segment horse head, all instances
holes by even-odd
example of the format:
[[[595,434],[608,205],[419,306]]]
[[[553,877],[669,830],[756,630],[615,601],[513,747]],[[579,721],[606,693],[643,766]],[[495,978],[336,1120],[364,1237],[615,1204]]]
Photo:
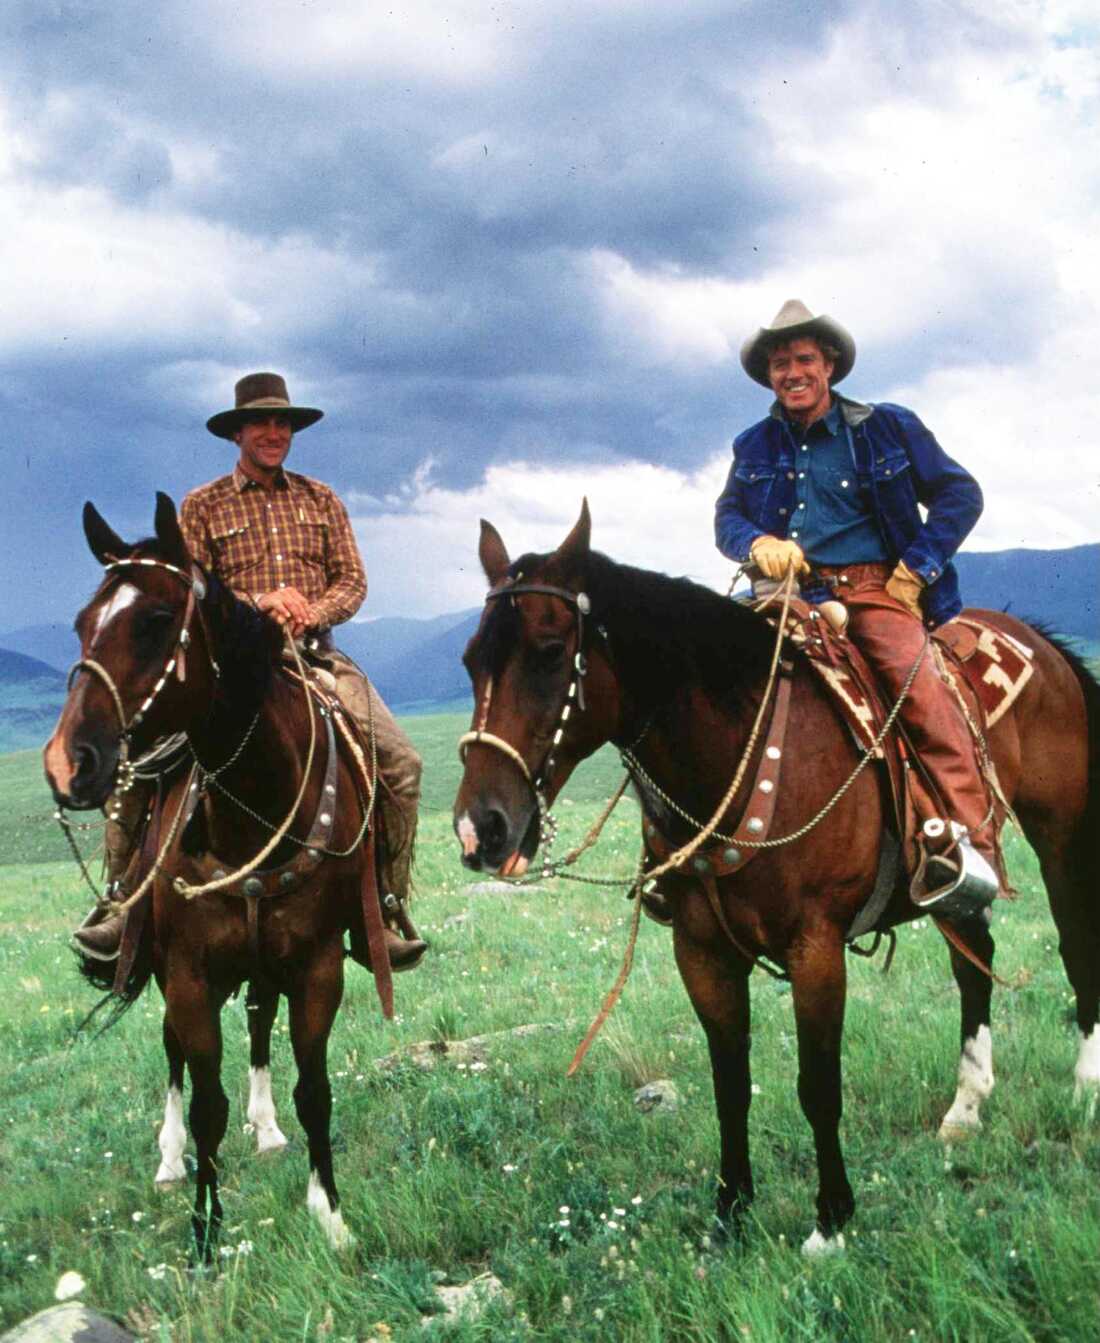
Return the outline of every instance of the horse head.
[[[192,704],[200,702],[211,662],[209,655],[187,659],[192,617],[205,592],[205,581],[189,555],[171,498],[158,492],[154,537],[134,544],[124,542],[88,501],[82,518],[88,546],[107,572],[93,596],[76,618],[75,628],[81,642],[81,656],[70,673],[69,690],[58,723],[43,752],[46,776],[58,804],[82,810],[102,805],[116,784],[119,765],[144,744],[185,725]]]
[[[462,658],[473,684],[475,707],[472,728],[460,741],[465,767],[454,809],[454,824],[466,866],[515,876],[524,872],[540,840],[540,820],[577,763],[610,737],[618,713],[613,672],[597,637],[591,597],[586,590],[589,570],[591,522],[586,500],[576,524],[557,550],[544,555],[526,554],[513,563],[496,528],[482,519],[478,556],[491,586],[479,626]]]

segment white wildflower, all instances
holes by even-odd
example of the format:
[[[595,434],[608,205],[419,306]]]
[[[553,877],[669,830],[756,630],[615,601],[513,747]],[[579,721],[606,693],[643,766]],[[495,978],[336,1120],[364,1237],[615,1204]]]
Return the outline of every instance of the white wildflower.
[[[70,1270],[61,1275],[55,1287],[55,1300],[64,1301],[78,1296],[84,1291],[86,1284],[80,1273]]]

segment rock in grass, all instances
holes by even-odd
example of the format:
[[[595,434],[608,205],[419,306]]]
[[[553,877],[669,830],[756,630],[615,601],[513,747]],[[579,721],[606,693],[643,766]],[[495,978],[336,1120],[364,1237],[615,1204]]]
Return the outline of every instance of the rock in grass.
[[[124,1330],[112,1321],[78,1302],[68,1302],[42,1311],[22,1322],[1,1336],[0,1343],[134,1343],[135,1335]]]
[[[499,1279],[491,1273],[485,1273],[465,1284],[457,1286],[437,1286],[434,1291],[443,1308],[442,1314],[427,1317],[421,1322],[426,1327],[438,1318],[449,1323],[461,1321],[469,1323],[477,1320],[489,1304],[497,1300],[508,1301],[510,1296]]]
[[[634,1095],[634,1104],[641,1113],[671,1115],[677,1113],[681,1104],[681,1097],[674,1083],[665,1078],[648,1083],[637,1089]]]

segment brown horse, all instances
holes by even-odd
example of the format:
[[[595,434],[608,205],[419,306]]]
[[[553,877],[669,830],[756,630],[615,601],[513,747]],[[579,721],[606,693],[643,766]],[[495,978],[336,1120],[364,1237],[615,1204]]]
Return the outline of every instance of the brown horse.
[[[261,1152],[284,1145],[269,1091],[269,1040],[280,994],[288,997],[291,1040],[299,1075],[293,1096],[309,1147],[308,1206],[336,1247],[350,1240],[339,1208],[330,1143],[331,1090],[327,1070],[327,1042],[343,992],[344,932],[363,938],[361,883],[375,847],[370,832],[363,844],[366,788],[336,746],[332,715],[313,703],[303,684],[282,672],[283,636],[275,623],[240,600],[190,560],[171,499],[158,493],[154,538],[131,545],[121,541],[89,503],[84,513],[85,536],[107,574],[75,622],[82,650],[57,727],[45,749],[45,774],[62,808],[97,809],[125,780],[126,762],[172,734],[184,734],[185,763],[160,778],[151,849],[160,869],[122,995],[130,1003],[154,975],[165,1000],[163,1037],[170,1076],[157,1181],[162,1184],[184,1179],[183,1064],[193,1084],[189,1118],[198,1153],[194,1227],[200,1250],[209,1257],[221,1218],[216,1158],[227,1124],[228,1101],[221,1082],[221,1007],[247,980],[252,1082],[248,1111]],[[290,829],[256,871],[234,885],[224,881],[258,855],[291,813]],[[181,885],[217,887],[190,899]],[[84,962],[85,972],[95,981],[97,962]]]
[[[492,587],[480,625],[464,654],[477,706],[453,818],[467,867],[507,874],[521,873],[539,843],[541,818],[577,763],[609,740],[627,753],[647,827],[678,845],[689,840],[722,802],[764,693],[775,634],[760,613],[685,580],[623,566],[591,550],[588,504],[560,549],[511,561],[497,531],[483,520],[478,555]],[[793,842],[759,850],[751,862],[717,878],[713,903],[691,870],[661,879],[672,908],[675,960],[709,1045],[721,1141],[718,1215],[729,1226],[753,1199],[747,1123],[750,1101],[748,976],[757,958],[768,957],[791,977],[799,1052],[798,1095],[815,1140],[819,1181],[816,1228],[804,1246],[809,1253],[837,1247],[855,1205],[839,1143],[846,937],[874,887],[880,849],[893,812],[882,778],[869,769],[859,774],[825,820]],[[1033,651],[1034,674],[1013,707],[987,735],[1001,784],[1040,860],[1070,982],[1075,992],[1081,1041],[1076,1073],[1079,1090],[1100,1087],[1100,886],[1100,688],[1074,655],[1011,616],[986,612],[983,617]],[[852,774],[860,754],[813,671],[798,657],[790,677],[790,713],[781,780],[774,790],[773,836],[790,836],[818,813]],[[958,1091],[941,1130],[945,1135],[980,1127],[979,1106],[993,1088],[989,977],[952,947],[952,967],[963,1001]],[[957,930],[988,966],[995,948],[985,919],[976,918]],[[887,928],[917,916],[900,881],[876,926]],[[743,788],[719,821],[720,831],[734,831],[746,806]],[[751,782],[764,752],[762,735],[745,776]]]

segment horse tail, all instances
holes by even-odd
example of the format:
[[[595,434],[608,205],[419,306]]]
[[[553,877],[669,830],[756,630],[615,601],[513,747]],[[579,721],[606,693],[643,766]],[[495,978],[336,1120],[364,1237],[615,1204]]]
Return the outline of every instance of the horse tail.
[[[104,994],[75,1028],[77,1034],[82,1033],[103,1010],[109,1008],[106,1018],[95,1032],[98,1037],[115,1025],[138,1000],[153,974],[153,952],[152,919],[145,918],[138,945],[124,984],[116,992],[115,985],[117,961],[104,961],[77,951],[77,969],[86,982]]]

